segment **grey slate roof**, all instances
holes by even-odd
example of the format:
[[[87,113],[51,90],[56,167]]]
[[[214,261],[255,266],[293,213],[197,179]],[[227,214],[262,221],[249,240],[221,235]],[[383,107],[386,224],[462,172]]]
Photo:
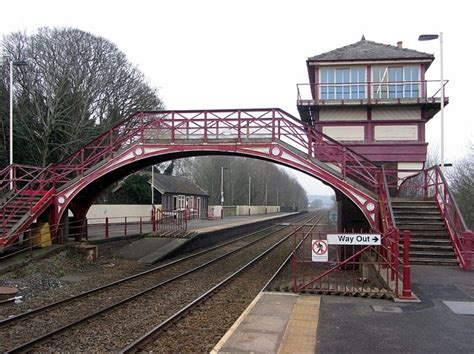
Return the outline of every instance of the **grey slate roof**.
[[[162,194],[168,193],[175,194],[195,195],[202,196],[209,196],[209,194],[193,182],[190,180],[185,178],[159,174],[155,173],[154,176],[154,187]],[[149,182],[151,185],[151,175]]]
[[[427,59],[434,60],[434,55],[409,49],[399,48],[396,46],[378,43],[366,40],[364,36],[360,41],[331,51],[308,58],[308,61],[312,62],[341,61],[375,60],[415,59]]]

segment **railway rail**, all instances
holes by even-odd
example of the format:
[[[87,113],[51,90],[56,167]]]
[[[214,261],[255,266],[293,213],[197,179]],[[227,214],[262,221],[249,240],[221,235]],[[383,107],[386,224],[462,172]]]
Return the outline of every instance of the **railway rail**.
[[[286,243],[288,246],[292,232],[258,255],[219,283],[184,306],[144,335],[124,348],[121,353],[131,353],[155,351],[176,352],[186,349],[179,345],[183,338],[183,328],[194,332],[198,328],[203,326],[203,319],[209,317],[209,312],[226,313],[230,307],[230,299],[235,298],[235,294],[244,294],[249,302],[261,291],[265,290],[292,258],[292,252],[285,259],[286,251],[275,257],[265,257],[272,254]],[[193,339],[183,339],[189,347],[198,352],[209,352],[220,335],[212,340],[200,341],[200,343],[189,343]],[[305,236],[310,234],[324,214],[317,214],[308,221],[311,222],[317,219],[305,232]],[[194,333],[189,333],[192,337],[201,339],[202,335]],[[217,318],[212,318],[211,322],[216,323]],[[179,332],[179,341],[175,337]],[[263,272],[266,277],[259,277]],[[309,223],[305,223],[301,226],[305,226]],[[272,262],[274,266],[269,266]],[[262,287],[262,278],[264,279]]]
[[[106,285],[25,313],[0,321],[1,332],[0,337],[5,347],[0,349],[14,352],[26,350],[66,331],[114,309],[181,278],[205,268],[221,260],[231,257],[245,249],[290,227],[291,225],[275,225],[214,247],[179,259]],[[292,220],[297,222],[307,216],[300,216]],[[24,339],[30,336],[29,341]],[[36,335],[35,339],[30,337]]]

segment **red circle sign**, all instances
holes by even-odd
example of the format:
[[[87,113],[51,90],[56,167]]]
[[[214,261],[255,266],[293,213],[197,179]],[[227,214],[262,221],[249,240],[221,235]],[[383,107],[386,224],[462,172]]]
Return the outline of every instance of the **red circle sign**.
[[[313,244],[313,253],[317,255],[322,255],[326,254],[328,250],[327,243],[319,240],[315,240],[315,241]]]

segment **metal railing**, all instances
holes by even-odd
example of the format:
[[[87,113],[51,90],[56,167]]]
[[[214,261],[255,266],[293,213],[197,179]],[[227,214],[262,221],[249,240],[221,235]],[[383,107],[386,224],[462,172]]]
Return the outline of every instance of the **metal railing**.
[[[453,195],[445,178],[439,166],[434,166],[430,168],[422,170],[410,170],[406,169],[384,170],[388,181],[387,185],[393,192],[396,196],[409,199],[429,200],[430,199],[435,201],[439,209],[454,250],[460,266],[466,270],[470,270],[472,263],[472,245],[473,233],[467,227]]]
[[[34,166],[30,165],[18,164],[7,165],[3,170],[0,171],[0,199],[10,193],[13,193],[24,187],[27,183],[31,182],[37,175],[37,174],[43,170],[43,167]],[[0,205],[2,204],[0,201]]]
[[[21,189],[17,190],[13,193],[8,195],[9,197],[6,202],[2,204],[1,214],[2,228],[2,234],[0,238],[0,248],[8,243],[12,237],[7,238],[7,234],[12,234],[13,229],[16,231],[16,235],[30,225],[28,224],[17,225],[20,220],[23,216],[27,215],[29,220],[35,219],[48,205],[54,193],[54,176],[51,170],[51,164],[39,171],[33,179],[24,185]]]
[[[312,240],[326,240],[326,233],[302,231],[294,235],[293,267],[295,292],[313,292],[327,294],[350,294],[358,296],[379,296],[392,295],[398,298],[407,299],[413,299],[410,280],[409,242],[410,238],[409,232],[404,235],[404,256],[401,260],[399,253],[399,235],[396,228],[382,235],[382,242],[380,246],[329,245],[327,250],[328,256],[328,262],[312,262]]]
[[[362,103],[392,102],[411,101],[418,103],[435,103],[441,101],[441,97],[440,80],[416,80],[418,81],[364,82],[332,83],[321,83],[311,84],[307,83],[297,84],[297,99],[299,104],[316,102],[320,101],[324,102],[331,101],[358,101]],[[443,89],[449,81],[444,80]]]
[[[34,179],[29,182],[8,201],[12,203],[18,194],[27,195],[26,199],[21,199],[22,204],[27,204],[31,213],[35,195],[44,195],[53,188],[58,191],[74,182],[75,179],[86,176],[103,164],[126,151],[138,156],[145,151],[137,145],[148,144],[161,144],[167,147],[179,144],[195,145],[199,142],[208,148],[210,144],[254,144],[262,141],[280,144],[309,160],[318,160],[324,162],[335,178],[340,180],[351,179],[375,193],[378,191],[378,177],[379,167],[366,158],[326,135],[314,129],[281,109],[272,108],[268,109],[179,111],[140,112],[121,122],[59,163],[50,166],[40,171]],[[5,240],[9,231],[6,226],[19,212],[20,208],[16,205],[13,212],[2,215],[2,236],[0,242],[12,242],[15,240]],[[279,159],[282,152],[278,148],[273,152],[275,159]]]
[[[331,164],[345,177],[352,178],[375,192],[378,183],[376,172],[380,169],[369,160],[326,135],[317,131],[281,109],[265,109],[194,111],[166,111],[137,113],[100,136],[55,166],[56,180],[59,184],[64,184],[76,178],[86,175],[100,163],[111,159],[122,151],[140,143],[187,144],[195,144],[198,140],[204,143],[249,142],[264,139],[281,142],[309,157],[318,159]],[[137,149],[136,154],[144,153]]]
[[[421,199],[434,199],[438,206],[445,225],[446,230],[450,237],[452,245],[460,265],[464,270],[470,270],[472,265],[472,242],[473,234],[472,230],[468,230],[454,197],[444,176],[439,166],[433,166],[433,167],[423,170],[408,177],[402,178],[393,178],[397,180],[398,194],[400,196]],[[398,170],[398,172],[408,172],[405,170]]]

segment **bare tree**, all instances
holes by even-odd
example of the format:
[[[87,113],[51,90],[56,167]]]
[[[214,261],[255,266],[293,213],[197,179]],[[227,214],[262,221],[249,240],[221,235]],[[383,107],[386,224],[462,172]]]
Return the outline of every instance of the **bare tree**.
[[[69,28],[58,29],[42,28],[31,35],[18,32],[3,37],[2,46],[4,54],[15,60],[27,60],[29,66],[23,70],[15,69],[15,153],[18,161],[34,163],[42,165],[60,160],[77,149],[92,138],[122,119],[139,110],[155,110],[162,109],[163,105],[155,89],[151,88],[140,71],[133,66],[116,46],[105,39],[77,29]],[[9,75],[3,75],[0,87],[0,99],[4,98],[4,92],[8,90],[7,80]],[[5,134],[1,135],[3,151],[7,151]],[[3,114],[1,126],[3,133],[6,125]]]
[[[448,179],[456,201],[467,225],[470,229],[474,228],[474,149],[474,144],[470,143],[469,147],[468,154],[463,158],[456,162],[448,172]]]

